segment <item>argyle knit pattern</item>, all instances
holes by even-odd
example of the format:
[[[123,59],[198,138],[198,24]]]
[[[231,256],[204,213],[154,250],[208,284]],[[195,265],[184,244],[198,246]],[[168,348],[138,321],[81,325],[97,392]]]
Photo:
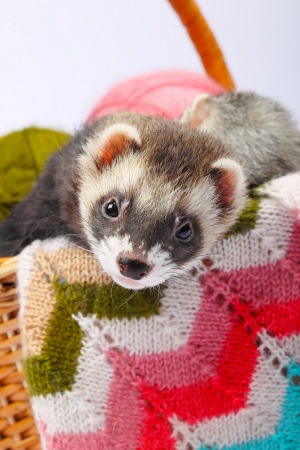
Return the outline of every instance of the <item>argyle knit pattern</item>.
[[[300,450],[300,173],[277,179],[254,191],[239,221],[229,234],[216,244],[210,253],[191,275],[169,281],[166,286],[134,292],[114,285],[90,253],[77,248],[63,238],[34,243],[21,254],[18,271],[24,355],[24,369],[37,425],[40,431],[43,448],[47,450],[251,450]]]

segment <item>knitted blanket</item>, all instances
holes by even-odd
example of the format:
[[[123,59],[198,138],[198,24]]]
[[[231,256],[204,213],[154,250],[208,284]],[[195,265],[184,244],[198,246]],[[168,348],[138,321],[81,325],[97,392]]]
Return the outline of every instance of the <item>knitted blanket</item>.
[[[90,254],[73,246],[64,238],[34,243],[21,254],[18,271],[24,351],[24,368],[37,424],[39,428],[44,449],[96,450],[199,450],[300,449],[300,173],[275,180],[254,192],[240,220],[232,232],[216,245],[190,278],[172,280],[164,287],[135,292],[126,290],[112,283]]]

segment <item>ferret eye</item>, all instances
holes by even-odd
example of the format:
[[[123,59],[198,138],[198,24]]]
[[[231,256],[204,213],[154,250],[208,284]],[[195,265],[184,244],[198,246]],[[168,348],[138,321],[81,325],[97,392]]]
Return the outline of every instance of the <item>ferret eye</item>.
[[[177,230],[176,229],[175,235],[178,239],[186,241],[190,240],[193,236],[193,229],[191,223],[187,223],[182,226],[182,227]]]
[[[113,199],[106,203],[106,204],[104,208],[104,211],[106,215],[113,218],[118,217],[119,213],[117,202]]]

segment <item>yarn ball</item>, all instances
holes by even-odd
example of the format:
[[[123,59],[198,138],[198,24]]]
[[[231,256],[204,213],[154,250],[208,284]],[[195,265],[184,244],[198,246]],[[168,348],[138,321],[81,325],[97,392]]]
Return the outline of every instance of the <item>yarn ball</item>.
[[[224,91],[224,89],[211,79],[206,76],[196,73],[180,70],[169,70],[149,73],[129,79],[114,86],[96,105],[89,116],[87,122],[91,122],[100,116],[120,110],[129,110],[145,114],[156,115],[172,119],[178,118],[191,104],[197,95],[204,93],[215,95]]]
[[[1,156],[0,173],[0,222],[9,214],[10,210],[28,194],[31,189],[35,179],[42,171],[47,160],[51,154],[69,140],[70,136],[66,133],[40,128],[31,127],[12,133],[0,138],[0,152]]]

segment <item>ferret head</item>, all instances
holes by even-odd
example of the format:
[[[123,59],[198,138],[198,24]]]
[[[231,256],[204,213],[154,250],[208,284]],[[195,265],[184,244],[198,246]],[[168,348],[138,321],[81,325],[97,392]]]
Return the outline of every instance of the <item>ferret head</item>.
[[[244,204],[245,190],[244,176],[240,165],[232,159],[224,145],[215,138],[177,123],[161,119],[138,116],[125,115],[121,123],[108,123],[100,127],[86,144],[83,153],[79,159],[80,186],[79,201],[82,224],[89,245],[107,273],[121,286],[132,289],[139,289],[158,285],[175,276],[185,276],[208,251],[218,238],[224,234],[237,218]]]

